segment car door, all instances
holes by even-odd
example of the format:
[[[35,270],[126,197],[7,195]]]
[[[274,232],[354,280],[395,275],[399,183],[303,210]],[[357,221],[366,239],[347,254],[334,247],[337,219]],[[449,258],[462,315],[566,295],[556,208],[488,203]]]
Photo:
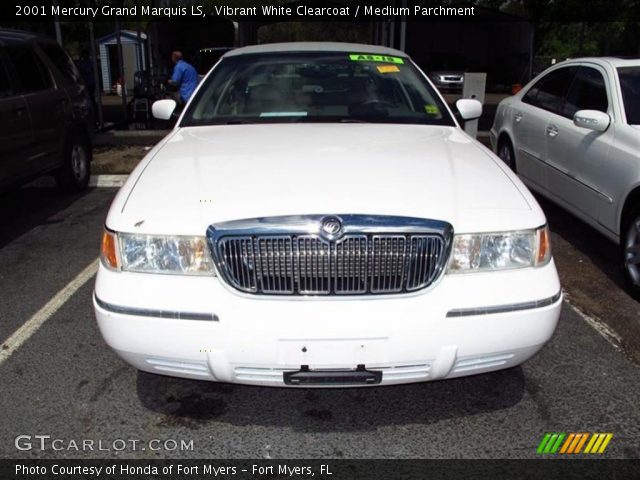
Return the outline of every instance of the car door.
[[[60,152],[69,110],[69,100],[65,91],[56,87],[51,74],[46,66],[36,53],[32,45],[24,42],[7,43],[5,48],[12,64],[28,108],[33,134],[33,151],[24,167],[32,173],[39,173],[50,169],[60,163]]]
[[[546,126],[547,152],[546,162],[549,166],[548,180],[549,190],[559,197],[570,206],[596,222],[608,208],[612,208],[614,194],[603,183],[609,168],[608,153],[615,135],[615,129],[612,124],[604,133],[576,126],[573,121],[574,114],[580,110],[596,110],[613,115],[606,77],[606,70],[594,64],[582,64],[578,70],[559,113],[550,115]]]
[[[526,92],[520,101],[514,104],[513,119],[513,126],[514,144],[518,173],[527,180],[533,183],[540,189],[547,190],[547,168],[545,164],[546,152],[546,129],[550,116],[561,108],[562,102],[577,70],[577,66],[568,66],[555,69],[542,77]]]
[[[9,61],[0,45],[0,187],[9,185],[24,175],[23,167],[24,159],[28,157],[31,146],[31,127],[26,102],[22,95],[16,94],[16,89],[9,74],[7,67]]]

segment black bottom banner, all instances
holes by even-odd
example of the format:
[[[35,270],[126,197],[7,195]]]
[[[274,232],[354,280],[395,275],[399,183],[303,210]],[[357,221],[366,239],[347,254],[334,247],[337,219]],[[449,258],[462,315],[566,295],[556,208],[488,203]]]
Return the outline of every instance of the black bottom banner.
[[[640,460],[406,460],[180,460],[49,460],[0,460],[0,480],[122,480],[217,479],[257,480],[278,479],[350,480],[381,479],[424,480],[449,479],[489,479],[493,480],[506,479],[640,479]]]

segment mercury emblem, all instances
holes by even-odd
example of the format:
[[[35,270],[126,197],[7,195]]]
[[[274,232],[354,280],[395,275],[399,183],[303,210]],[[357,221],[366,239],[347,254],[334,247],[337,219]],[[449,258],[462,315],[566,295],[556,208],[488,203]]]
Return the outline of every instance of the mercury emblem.
[[[341,231],[342,227],[342,223],[338,218],[334,217],[328,217],[322,220],[321,228],[322,232],[328,236],[335,236]]]

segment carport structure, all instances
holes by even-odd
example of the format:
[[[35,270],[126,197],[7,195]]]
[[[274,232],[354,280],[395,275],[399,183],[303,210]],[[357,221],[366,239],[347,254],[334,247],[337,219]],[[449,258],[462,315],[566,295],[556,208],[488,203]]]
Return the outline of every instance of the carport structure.
[[[535,27],[533,23],[523,18],[476,6],[474,17],[460,17],[436,18],[406,22],[406,27],[401,28],[405,20],[396,18],[390,19],[386,28],[389,33],[382,38],[387,40],[387,45],[405,50],[423,70],[456,70],[470,72],[487,72],[487,84],[492,87],[508,88],[515,83],[524,84],[532,77]]]
[[[508,91],[513,83],[525,83],[531,78],[533,67],[534,24],[522,18],[502,13],[496,10],[476,6],[474,17],[434,17],[422,19],[394,15],[356,21],[332,22],[330,29],[299,29],[296,34],[299,38],[283,35],[287,28],[274,29],[268,41],[305,40],[341,40],[346,39],[392,47],[406,51],[424,71],[451,69],[463,71],[487,72],[487,85]],[[109,90],[114,81],[113,71],[124,72],[127,88],[131,90],[135,71],[152,67],[162,75],[168,75],[171,69],[170,54],[172,50],[181,50],[189,61],[199,49],[218,47],[236,47],[259,43],[259,29],[284,22],[271,18],[238,19],[211,15],[201,19],[189,20],[151,21],[144,25],[139,21],[137,31],[120,30],[116,22],[115,31],[93,42],[91,52],[99,45],[101,65],[100,74],[105,90]],[[293,0],[285,3],[295,11],[297,5],[342,7],[350,5],[344,0],[334,0],[330,2]],[[393,0],[390,4],[394,7],[408,7],[408,0]],[[169,4],[164,0],[153,0],[153,5]],[[126,96],[123,96],[123,108],[126,112]],[[336,35],[337,31],[344,31],[346,35]],[[326,38],[332,34],[339,38]],[[112,68],[115,61],[119,68]],[[100,106],[100,97],[95,100]],[[359,33],[354,37],[354,30]]]
[[[145,70],[148,66],[145,44],[147,37],[146,33],[127,30],[120,30],[120,40],[122,52],[122,64],[124,68],[124,72],[119,72],[118,61],[118,32],[116,31],[97,39],[100,61],[102,82],[104,91],[109,91],[114,82],[114,71],[118,72],[117,77],[124,77],[124,83],[127,89],[131,90],[134,85],[134,71]],[[117,63],[114,70],[114,61]]]
[[[526,83],[532,76],[535,25],[526,19],[487,8],[475,6],[473,17],[409,17],[395,15],[377,20],[368,20],[343,22],[345,30],[352,30],[355,23],[365,27],[368,37],[359,41],[395,48],[407,52],[425,71],[451,69],[464,71],[487,72],[489,85],[509,88],[514,83]],[[233,23],[236,29],[236,47],[259,43],[259,29],[281,21],[264,18],[256,20]],[[297,0],[285,3],[294,10],[298,5],[342,7],[349,4],[338,0],[327,2],[306,2]],[[395,7],[390,11],[396,11],[408,5],[406,0],[396,0],[389,3]],[[295,40],[331,40],[324,38],[298,38]],[[430,4],[424,1],[416,5]],[[314,35],[311,31],[305,35]]]

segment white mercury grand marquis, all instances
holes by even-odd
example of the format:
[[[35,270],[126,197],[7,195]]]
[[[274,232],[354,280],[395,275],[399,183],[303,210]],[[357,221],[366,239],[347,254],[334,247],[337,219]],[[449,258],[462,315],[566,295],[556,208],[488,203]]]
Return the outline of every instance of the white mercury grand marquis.
[[[502,161],[462,131],[455,115],[466,121],[480,116],[482,106],[475,100],[459,100],[454,115],[425,75],[403,52],[379,46],[329,43],[290,43],[245,47],[228,52],[202,82],[177,121],[176,127],[142,160],[117,195],[107,216],[94,298],[95,314],[104,339],[123,359],[140,370],[195,379],[272,386],[353,386],[398,384],[458,377],[512,367],[533,356],[552,336],[560,314],[562,294],[551,252],[545,216],[528,190]],[[152,106],[155,117],[169,119],[176,103],[163,99]]]

